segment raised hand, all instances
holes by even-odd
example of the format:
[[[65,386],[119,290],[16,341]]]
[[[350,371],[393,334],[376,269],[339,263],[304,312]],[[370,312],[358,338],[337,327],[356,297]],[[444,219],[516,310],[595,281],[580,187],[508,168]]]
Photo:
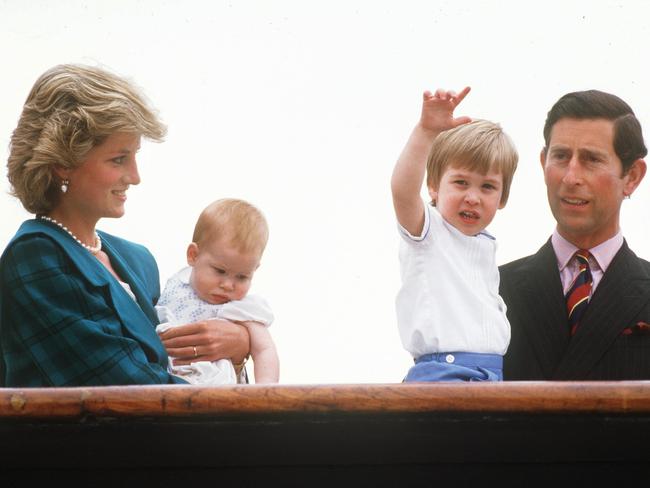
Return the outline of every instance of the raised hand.
[[[436,133],[451,129],[460,125],[471,122],[471,118],[466,116],[454,117],[454,110],[461,102],[470,91],[470,87],[465,87],[460,93],[439,89],[433,94],[429,91],[424,91],[420,126],[424,129]]]
[[[423,100],[421,118],[414,128],[394,168],[391,180],[391,187],[394,207],[397,219],[401,226],[414,236],[419,236],[423,228],[424,222],[424,204],[420,195],[422,184],[425,176],[427,159],[433,142],[440,133],[466,123],[471,122],[471,118],[466,116],[454,117],[454,111],[471,89],[466,86],[460,93],[439,89],[433,94],[429,91],[423,92]]]

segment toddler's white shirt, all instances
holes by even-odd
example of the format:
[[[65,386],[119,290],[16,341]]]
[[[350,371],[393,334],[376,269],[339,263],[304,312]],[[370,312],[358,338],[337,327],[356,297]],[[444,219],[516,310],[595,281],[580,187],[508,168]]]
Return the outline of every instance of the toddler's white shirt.
[[[504,355],[510,342],[510,326],[506,316],[506,305],[498,294],[499,276],[496,260],[496,241],[486,231],[474,236],[467,236],[446,222],[435,207],[429,204],[425,208],[425,221],[421,236],[412,236],[405,229],[398,225],[401,237],[399,255],[402,285],[396,299],[396,307],[398,327],[403,346],[415,358],[424,354],[440,352],[463,352],[486,353]]]

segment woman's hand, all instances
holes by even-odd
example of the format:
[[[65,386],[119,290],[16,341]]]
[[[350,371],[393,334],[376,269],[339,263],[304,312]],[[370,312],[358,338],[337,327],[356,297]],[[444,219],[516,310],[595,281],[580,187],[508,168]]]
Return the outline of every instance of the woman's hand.
[[[159,335],[169,356],[173,357],[175,366],[184,365],[199,361],[215,361],[221,359],[230,359],[235,363],[241,363],[250,352],[250,339],[248,330],[245,326],[218,319],[208,320],[171,328]]]

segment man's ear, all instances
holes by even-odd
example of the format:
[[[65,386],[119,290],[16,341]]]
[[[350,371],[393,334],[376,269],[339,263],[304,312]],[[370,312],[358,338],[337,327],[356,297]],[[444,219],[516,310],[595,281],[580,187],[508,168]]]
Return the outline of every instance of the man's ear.
[[[636,189],[644,178],[647,168],[646,162],[642,159],[636,159],[629,168],[627,172],[623,177],[624,181],[624,196],[629,197]]]
[[[545,146],[540,152],[540,162],[543,169],[545,168],[546,155],[547,151]]]
[[[191,242],[193,243],[190,243],[187,249],[186,256],[187,254],[187,262],[189,266],[193,266],[196,262],[198,256],[199,250],[198,246],[195,242]]]

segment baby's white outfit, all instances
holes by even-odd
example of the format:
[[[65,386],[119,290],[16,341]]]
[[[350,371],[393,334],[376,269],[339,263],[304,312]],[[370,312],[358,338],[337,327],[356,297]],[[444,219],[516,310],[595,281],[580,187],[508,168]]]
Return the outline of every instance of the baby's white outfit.
[[[260,296],[249,294],[242,299],[221,304],[211,304],[199,298],[190,285],[191,267],[185,267],[168,280],[156,307],[160,324],[156,328],[157,333],[161,333],[172,327],[209,319],[221,319],[240,322],[253,321],[269,327],[275,318],[267,302]],[[210,385],[231,384],[238,383],[232,361],[224,359],[216,361],[198,361],[189,365],[173,366],[173,358],[169,357],[169,371],[192,384]]]
[[[416,359],[426,354],[457,351],[502,355],[506,352],[510,339],[510,326],[506,316],[506,305],[498,293],[499,285],[499,275],[496,260],[496,240],[484,231],[474,236],[467,236],[446,222],[435,207],[429,204],[425,208],[425,221],[421,236],[413,236],[400,226],[401,239],[399,252],[402,286],[397,296],[396,305],[398,327],[403,347]]]

